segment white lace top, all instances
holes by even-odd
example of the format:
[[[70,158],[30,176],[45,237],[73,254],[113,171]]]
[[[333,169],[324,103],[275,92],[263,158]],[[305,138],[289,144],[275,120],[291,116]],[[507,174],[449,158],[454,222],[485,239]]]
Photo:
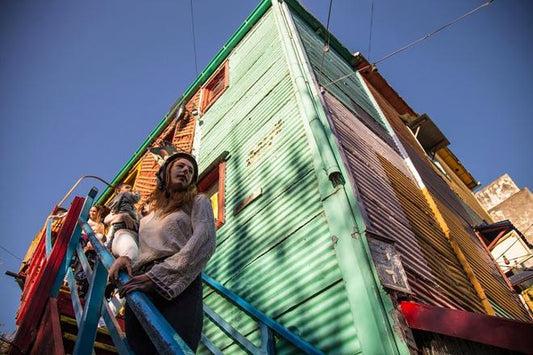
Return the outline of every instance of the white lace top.
[[[214,218],[212,208],[209,199],[201,194],[195,198],[190,216],[181,210],[160,218],[153,212],[143,218],[140,223],[139,232],[139,256],[134,265],[134,271],[151,261],[163,259],[160,263],[155,264],[147,274],[154,282],[158,293],[169,300],[174,298],[187,288],[190,284],[201,272],[214,252],[216,243]]]

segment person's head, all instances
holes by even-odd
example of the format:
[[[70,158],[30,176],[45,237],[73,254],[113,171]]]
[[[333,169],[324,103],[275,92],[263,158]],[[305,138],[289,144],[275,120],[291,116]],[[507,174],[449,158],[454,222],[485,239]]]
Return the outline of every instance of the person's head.
[[[125,192],[130,191],[132,190],[132,186],[128,184],[120,183],[116,188],[116,193],[119,194]]]
[[[141,207],[139,212],[143,217],[149,214],[153,209],[153,202],[154,202],[150,196]]]
[[[93,206],[90,208],[89,215],[90,220],[95,221],[97,221],[98,217],[98,208],[95,206]]]
[[[178,190],[178,191],[187,189],[191,185],[196,185],[198,174],[198,164],[193,156],[184,152],[179,152],[168,157],[160,168],[156,176],[158,181],[158,189],[163,191]]]
[[[67,212],[67,209],[66,209],[62,207],[57,207],[56,210],[56,215],[63,214]]]
[[[197,193],[196,185],[198,174],[198,166],[196,161],[192,155],[184,152],[179,152],[169,157],[161,167],[157,173],[158,185],[153,195],[154,205],[154,210],[161,210],[163,214],[167,214],[182,207],[190,205]]]

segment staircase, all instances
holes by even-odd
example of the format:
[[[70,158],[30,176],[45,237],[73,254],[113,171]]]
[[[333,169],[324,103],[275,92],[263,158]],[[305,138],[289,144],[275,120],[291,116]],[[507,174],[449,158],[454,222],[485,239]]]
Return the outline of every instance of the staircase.
[[[109,268],[115,260],[108,250],[100,243],[87,223],[87,216],[97,194],[96,188],[92,188],[85,198],[78,197],[74,199],[60,230],[52,242],[51,223],[48,223],[32,259],[26,279],[20,308],[17,317],[18,330],[9,354],[132,354],[123,330],[123,321],[112,312],[104,295]],[[205,288],[222,296],[244,315],[254,320],[257,325],[256,331],[241,334],[231,323],[204,304],[204,316],[217,326],[226,338],[225,344],[232,344],[221,349],[203,333],[199,353],[218,354],[244,352],[251,354],[276,354],[281,343],[285,352],[292,353],[319,354],[323,353],[295,334],[207,275],[201,274]],[[169,354],[192,354],[192,352],[174,330],[156,309],[145,294],[135,290],[126,296],[128,304],[138,318],[160,353]],[[78,294],[78,286],[72,269],[73,259],[82,266],[89,282],[88,292],[81,300]],[[95,266],[91,267],[80,245],[82,232],[87,235],[97,254]],[[122,271],[119,277],[119,285],[128,282],[129,276]],[[97,327],[101,316],[105,322],[105,327]]]

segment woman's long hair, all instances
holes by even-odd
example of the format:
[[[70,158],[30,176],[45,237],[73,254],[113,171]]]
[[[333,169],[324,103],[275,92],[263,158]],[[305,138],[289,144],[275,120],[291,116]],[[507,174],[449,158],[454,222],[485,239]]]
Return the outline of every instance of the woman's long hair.
[[[170,164],[167,168],[165,173],[167,174],[166,185],[163,190],[159,189],[157,185],[151,196],[153,203],[153,211],[160,217],[164,217],[173,212],[178,210],[182,210],[188,214],[190,214],[192,210],[192,205],[198,192],[197,188],[194,182],[189,185],[186,190],[175,190],[171,188],[168,174],[172,164]]]

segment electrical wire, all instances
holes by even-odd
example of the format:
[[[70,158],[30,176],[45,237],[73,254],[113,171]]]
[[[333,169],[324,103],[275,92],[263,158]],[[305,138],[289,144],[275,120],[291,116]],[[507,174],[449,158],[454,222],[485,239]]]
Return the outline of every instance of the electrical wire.
[[[193,0],[190,0],[190,6],[191,22],[192,32],[193,46],[194,56],[194,60],[196,75],[198,75],[198,71],[197,54],[196,38],[195,31],[195,25],[193,7]]]
[[[324,60],[325,58],[325,53],[329,51],[330,36],[329,27],[331,15],[332,4],[333,0],[330,0],[329,5],[327,21],[326,26],[326,31],[325,38],[322,55],[320,68],[320,72],[322,72]]]
[[[324,89],[332,85],[339,81],[351,76],[360,71],[373,67],[377,64],[382,62],[402,52],[427,39],[441,31],[451,26],[461,20],[475,13],[484,7],[491,5],[495,0],[489,0],[479,5],[479,6],[474,9],[451,21],[441,26],[435,30],[421,37],[394,51],[380,59],[362,68],[332,81],[322,86]]]
[[[21,261],[22,261],[22,258],[19,257],[6,248],[1,245],[0,244],[0,248],[15,258]]]
[[[368,55],[369,60],[371,56],[371,50],[372,36],[373,26],[374,8],[374,1],[372,1],[371,6],[370,23],[369,36]]]

